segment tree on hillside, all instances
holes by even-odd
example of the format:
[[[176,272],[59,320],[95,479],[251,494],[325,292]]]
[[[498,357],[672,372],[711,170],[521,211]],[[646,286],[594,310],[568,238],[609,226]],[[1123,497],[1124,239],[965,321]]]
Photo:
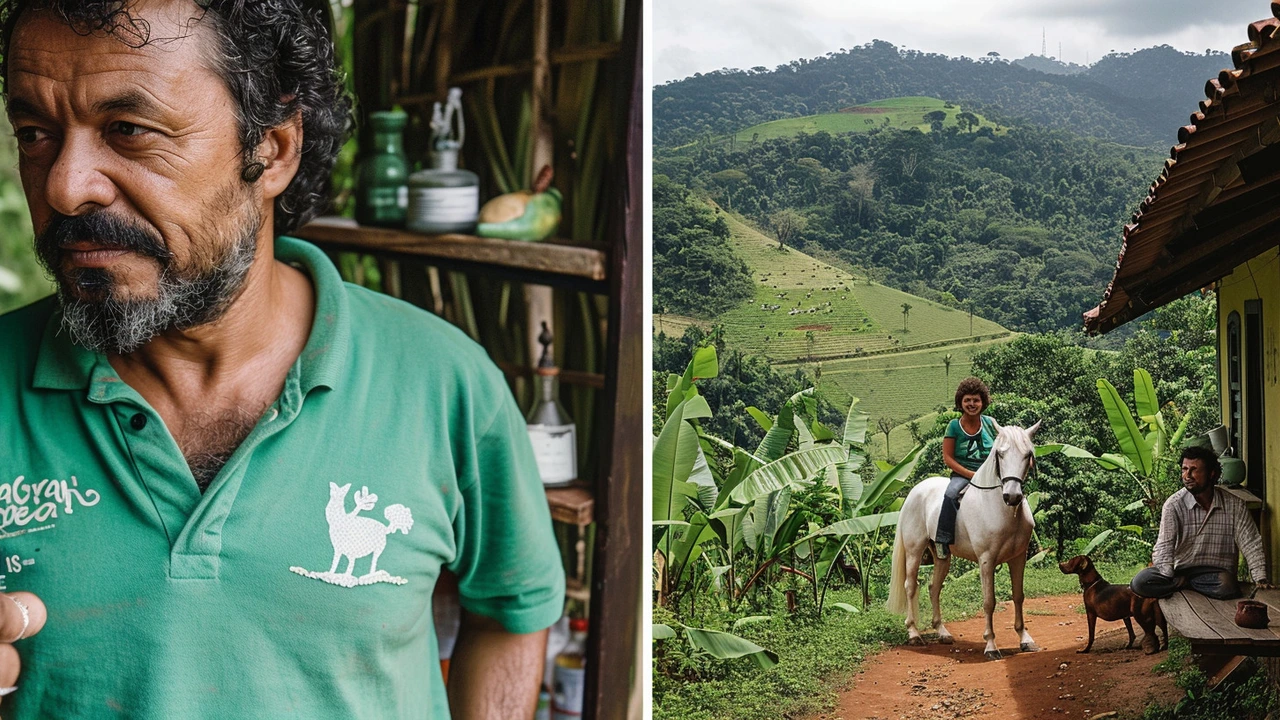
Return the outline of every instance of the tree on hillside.
[[[726,207],[730,210],[734,210],[732,202],[734,195],[738,192],[739,188],[747,183],[750,178],[745,172],[737,169],[727,169],[716,173],[711,176],[712,181],[725,190]]]
[[[907,322],[910,310],[912,309],[912,305],[908,303],[903,303],[901,307],[902,307],[902,313],[904,317],[904,323],[903,332],[906,333],[907,331]]]
[[[957,123],[966,130],[971,131],[980,125],[980,119],[973,113],[966,111],[962,111],[956,115]]]
[[[808,358],[811,363],[813,359],[813,349],[816,339],[815,334],[813,330],[807,330],[805,334]]]
[[[890,458],[889,442],[891,433],[897,422],[891,417],[885,416],[877,419],[877,429],[885,438],[885,446],[886,459]]]
[[[931,130],[935,133],[940,133],[947,118],[945,111],[940,110],[936,110],[925,114],[923,118],[930,126]]]
[[[779,251],[785,249],[786,245],[794,240],[807,226],[807,217],[791,209],[785,209],[770,215],[770,224],[776,238],[779,242]]]

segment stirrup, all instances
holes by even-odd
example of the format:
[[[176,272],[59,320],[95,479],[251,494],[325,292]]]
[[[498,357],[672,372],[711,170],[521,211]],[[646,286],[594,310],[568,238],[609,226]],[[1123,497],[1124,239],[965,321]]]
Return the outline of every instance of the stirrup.
[[[949,548],[949,543],[939,543],[935,542],[935,547],[937,551],[935,555],[936,559],[943,560],[949,559],[951,554]]]

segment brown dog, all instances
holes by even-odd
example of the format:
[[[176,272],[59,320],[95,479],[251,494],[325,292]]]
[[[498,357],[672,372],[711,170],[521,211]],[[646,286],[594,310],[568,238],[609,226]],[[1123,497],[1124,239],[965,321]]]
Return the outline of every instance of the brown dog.
[[[1096,621],[1098,617],[1108,621],[1123,620],[1130,636],[1126,648],[1131,648],[1136,637],[1129,617],[1135,618],[1144,631],[1142,646],[1148,655],[1167,648],[1168,640],[1167,624],[1156,599],[1139,597],[1126,585],[1111,585],[1104,580],[1095,568],[1091,559],[1085,555],[1080,555],[1058,565],[1063,574],[1078,574],[1083,594],[1089,629],[1088,645],[1077,652],[1088,653],[1094,641]],[[1163,631],[1164,643],[1160,643],[1155,633],[1156,625]]]

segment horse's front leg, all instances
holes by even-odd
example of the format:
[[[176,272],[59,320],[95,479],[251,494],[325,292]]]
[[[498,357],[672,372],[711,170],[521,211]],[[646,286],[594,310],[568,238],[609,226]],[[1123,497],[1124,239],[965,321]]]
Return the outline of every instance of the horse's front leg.
[[[932,625],[937,632],[941,643],[951,645],[954,641],[952,636],[943,624],[940,609],[940,594],[943,583],[948,574],[951,560],[950,555],[945,559],[938,559],[935,555],[935,561],[930,589],[930,596],[933,612]]]
[[[994,577],[996,565],[994,558],[989,553],[980,557],[980,574],[983,591],[985,622],[984,640],[986,640],[985,655],[987,659],[994,660],[1003,659],[994,639],[993,616],[995,608],[995,600]]]
[[[1025,628],[1023,612],[1024,589],[1023,584],[1026,555],[1024,550],[1008,562],[1010,573],[1012,596],[1015,612],[1015,621],[1014,628],[1020,637],[1020,650],[1024,652],[1035,652],[1041,650]]]
[[[918,574],[921,562],[922,548],[908,544],[905,548],[907,552],[905,572],[906,578],[906,627],[908,634],[908,645],[924,645],[925,643],[919,632],[917,625],[918,597]]]

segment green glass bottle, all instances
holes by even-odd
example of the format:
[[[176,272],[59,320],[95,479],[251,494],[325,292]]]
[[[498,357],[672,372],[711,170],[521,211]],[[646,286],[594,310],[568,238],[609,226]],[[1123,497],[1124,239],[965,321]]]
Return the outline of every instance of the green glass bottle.
[[[373,146],[361,161],[357,181],[357,221],[362,225],[386,227],[404,227],[408,201],[408,164],[403,148],[403,131],[407,123],[407,115],[400,111],[380,111],[371,113],[369,117],[373,133]]]

